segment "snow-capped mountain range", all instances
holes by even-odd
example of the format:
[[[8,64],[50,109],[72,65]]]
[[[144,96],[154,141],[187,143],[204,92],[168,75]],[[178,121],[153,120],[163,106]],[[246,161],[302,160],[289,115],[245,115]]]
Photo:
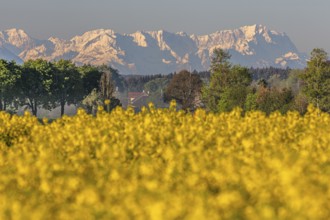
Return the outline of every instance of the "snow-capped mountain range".
[[[122,34],[109,30],[100,29],[87,32],[80,36],[76,36],[69,40],[65,40],[54,37],[44,40],[35,39],[22,30],[18,29],[12,29],[4,31],[0,31],[0,59],[14,60],[21,64],[24,60],[41,58],[49,60],[68,59],[73,60],[77,65],[87,64],[98,65],[107,64],[117,69],[123,74],[148,74],[167,73],[185,69],[208,70],[210,65],[210,58],[215,48],[220,48],[228,50],[232,56],[231,62],[246,66],[261,67],[265,67],[269,66],[280,67],[303,68],[306,64],[306,55],[299,52],[288,36],[284,33],[280,33],[269,29],[262,25],[251,25],[232,30],[219,31],[212,34],[200,36],[196,35],[188,35],[184,32],[172,33],[163,30],[157,31],[138,31],[132,34]]]

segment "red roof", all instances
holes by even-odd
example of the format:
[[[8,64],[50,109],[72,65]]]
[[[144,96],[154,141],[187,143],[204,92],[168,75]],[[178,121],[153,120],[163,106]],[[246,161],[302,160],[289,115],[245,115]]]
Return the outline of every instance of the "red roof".
[[[134,99],[145,96],[147,96],[149,95],[144,92],[128,92],[128,98],[130,99]]]
[[[130,104],[133,104],[138,101],[144,98],[149,96],[148,93],[147,93],[143,91],[144,92],[129,92],[128,95],[128,99]]]

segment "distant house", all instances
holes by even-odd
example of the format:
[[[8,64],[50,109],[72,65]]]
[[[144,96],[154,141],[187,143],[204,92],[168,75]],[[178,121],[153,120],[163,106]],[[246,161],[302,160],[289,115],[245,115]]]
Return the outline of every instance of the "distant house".
[[[147,105],[147,99],[149,96],[149,92],[148,92],[142,91],[144,92],[128,92],[128,105],[133,107],[137,110],[141,109],[142,107]]]

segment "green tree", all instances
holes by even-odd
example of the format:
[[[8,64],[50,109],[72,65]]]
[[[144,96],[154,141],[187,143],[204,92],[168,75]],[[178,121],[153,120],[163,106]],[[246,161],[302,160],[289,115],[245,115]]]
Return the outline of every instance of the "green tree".
[[[96,113],[96,107],[102,105],[104,105],[103,104],[99,97],[99,91],[98,93],[97,89],[93,89],[90,93],[90,94],[87,95],[82,102],[83,105],[87,112],[87,113],[95,115]]]
[[[302,91],[303,80],[302,82],[301,75],[305,74],[304,73],[304,70],[298,69],[295,69],[291,70],[288,77],[284,82],[285,82],[285,86],[283,87],[290,88],[295,96],[302,92],[301,89]]]
[[[115,91],[115,88],[114,83],[112,79],[112,75],[110,71],[105,71],[107,72],[103,72],[102,76],[101,74],[100,84],[99,89],[100,87],[100,94],[103,99],[111,99],[111,96],[112,98]]]
[[[122,106],[122,105],[119,99],[118,99],[114,96],[116,91],[114,79],[113,81],[113,74],[118,73],[118,71],[110,67],[110,68],[105,69],[101,77],[100,82],[100,99],[101,99],[105,109],[109,112],[113,109],[118,106]],[[107,104],[108,101],[110,101],[110,104]]]
[[[285,113],[289,110],[291,109],[294,99],[294,97],[291,90],[286,88],[283,89],[273,88],[264,87],[263,85],[259,85],[259,86],[256,93],[256,109],[265,112],[266,114],[270,114],[272,112],[276,111],[280,111],[281,113]]]
[[[52,90],[53,95],[55,102],[60,104],[61,110],[61,116],[63,116],[66,104],[70,105],[71,104],[77,104],[81,97],[83,93],[82,88],[82,80],[79,72],[76,66],[71,61],[65,60],[60,60],[53,63],[55,68],[54,79]]]
[[[98,68],[90,65],[84,65],[78,68],[79,73],[80,72],[82,80],[83,86],[83,97],[86,97],[95,89],[99,90],[100,80],[102,73]]]
[[[231,56],[228,51],[226,51],[222,49],[216,48],[218,49],[214,49],[213,54],[213,55],[211,58],[211,64],[210,69],[211,73],[223,73],[220,75],[225,76],[230,73],[230,69],[232,65],[229,61],[231,57]]]
[[[33,115],[37,116],[38,107],[42,107],[46,109],[50,110],[54,105],[52,97],[52,91],[54,80],[53,75],[55,71],[53,64],[47,61],[40,59],[35,60],[31,60],[27,61],[23,64],[22,75],[18,82],[18,85],[20,89],[20,96],[21,104],[31,109]]]
[[[233,65],[229,62],[230,56],[228,52],[221,49],[215,49],[211,61],[211,77],[209,86],[203,87],[203,99],[207,108],[212,111],[216,112],[223,111],[229,111],[236,107],[244,107],[249,85],[251,84],[252,78],[250,73],[248,69],[244,67],[237,65],[231,66]]]
[[[114,90],[118,90],[118,92],[124,92],[127,86],[124,77],[121,75],[120,75],[118,70],[106,65],[102,65],[102,66],[97,67],[98,70],[103,73],[110,73],[111,75],[111,81],[113,85]]]
[[[15,87],[17,83],[17,81],[21,76],[21,68],[13,61],[14,62],[9,62],[4,60],[0,60],[0,111],[6,111],[9,105],[13,104],[14,97],[18,95],[13,91],[17,91]]]
[[[85,94],[87,93],[83,101],[83,105],[87,108],[87,111],[94,114],[95,112],[96,106],[103,105],[106,110],[110,111],[116,107],[121,105],[120,100],[113,96],[116,90],[113,78],[112,79],[113,74],[118,74],[118,71],[112,68],[102,65],[104,66],[97,67],[85,66],[80,68],[80,72],[82,73],[83,81],[85,86]],[[105,100],[109,100],[111,104],[105,104]]]
[[[303,91],[310,103],[312,103],[323,111],[330,112],[330,65],[328,61],[328,55],[323,49],[317,48],[311,52],[311,57],[308,63],[307,62],[307,67],[304,74],[300,75],[304,82],[304,86]]]
[[[294,100],[293,104],[292,109],[299,112],[299,113],[303,115],[304,114],[307,112],[308,102],[308,100],[305,95],[302,92],[298,93],[298,94],[294,96]]]
[[[246,111],[252,111],[257,110],[257,94],[255,93],[248,93],[246,97],[244,109]]]
[[[232,110],[236,107],[239,107],[243,109],[245,106],[247,94],[247,87],[237,85],[239,86],[233,87],[226,87],[221,94],[221,96],[217,105],[217,111],[222,112],[228,112]]]
[[[203,84],[201,79],[200,79],[199,75],[195,74],[193,74],[185,70],[184,70],[175,75],[169,83],[166,89],[165,94],[165,101],[168,102],[174,99],[175,100],[180,104],[182,105],[182,109],[186,111],[190,111],[194,110],[197,106],[199,101],[199,97],[201,92],[202,84]]]
[[[211,73],[211,77],[209,86],[205,87],[203,87],[202,92],[203,100],[205,103],[206,107],[210,110],[215,112],[218,111],[218,104],[222,93],[224,92],[225,82],[230,72],[231,67],[231,63],[229,61],[231,57],[229,53],[221,49],[216,49],[213,51],[213,55],[211,59],[211,65],[210,69]]]

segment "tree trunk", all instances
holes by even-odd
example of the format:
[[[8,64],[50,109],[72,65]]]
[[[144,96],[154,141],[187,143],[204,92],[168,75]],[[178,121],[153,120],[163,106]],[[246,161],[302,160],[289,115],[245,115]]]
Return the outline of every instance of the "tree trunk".
[[[32,114],[35,116],[37,116],[37,110],[34,108],[32,108]]]
[[[3,105],[1,97],[0,99],[0,111],[4,110],[3,109]]]
[[[65,108],[65,101],[61,101],[61,118],[64,114]]]
[[[37,117],[37,101],[36,100],[31,102],[33,103],[32,106],[32,114]]]

